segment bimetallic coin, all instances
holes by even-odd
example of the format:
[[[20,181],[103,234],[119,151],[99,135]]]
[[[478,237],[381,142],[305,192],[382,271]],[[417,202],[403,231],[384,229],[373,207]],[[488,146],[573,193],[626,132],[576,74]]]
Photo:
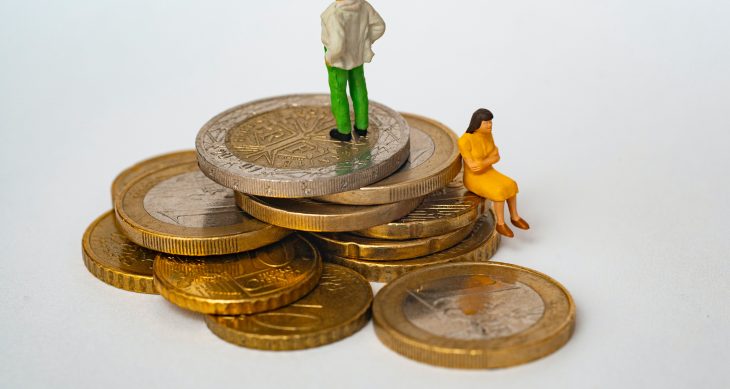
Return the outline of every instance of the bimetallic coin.
[[[115,179],[112,184],[111,192],[112,196],[112,206],[117,196],[127,184],[149,173],[181,161],[189,161],[196,158],[196,152],[193,150],[186,150],[162,155],[151,158],[138,163],[128,168],[119,174]]]
[[[153,260],[157,253],[143,248],[129,241],[123,233],[119,231],[115,224],[113,211],[109,211],[98,218],[87,228],[82,240],[83,259],[88,270],[98,279],[108,284],[121,289],[141,293],[155,294],[152,271]]]
[[[320,232],[340,232],[364,229],[398,219],[406,215],[418,206],[423,199],[418,198],[390,204],[366,206],[333,204],[307,199],[284,199],[249,196],[236,191],[236,202],[239,207],[254,217],[265,222],[285,228],[303,231]]]
[[[445,250],[457,244],[470,234],[473,229],[473,225],[469,225],[440,236],[400,241],[368,238],[346,233],[312,233],[315,242],[321,251],[331,255],[354,259],[388,261],[394,261],[419,257]]]
[[[367,229],[353,232],[358,235],[374,238],[396,240],[415,239],[441,235],[472,224],[483,214],[486,208],[486,200],[469,191],[464,187],[462,174],[458,174],[449,185],[426,196],[421,205],[402,219]]]
[[[407,274],[387,285],[376,296],[373,307],[373,316],[377,336],[389,348],[411,359],[435,365],[456,368],[500,368],[525,363],[553,353],[569,340],[574,330],[576,308],[572,298],[564,287],[550,277],[530,269],[509,264],[492,262],[450,264],[431,267]]]
[[[329,131],[336,126],[330,107],[330,95],[291,95],[265,99],[241,105],[224,112],[210,120],[199,132],[196,143],[200,167],[208,177],[226,187],[252,195],[283,198],[313,197],[357,189],[387,177],[406,162],[409,152],[409,128],[402,116],[388,107],[371,101],[369,114],[370,124],[367,137],[357,138],[352,142],[341,142],[330,138]]]
[[[323,253],[324,258],[328,262],[335,263],[353,269],[372,282],[390,282],[403,275],[412,271],[435,265],[456,262],[484,262],[490,260],[499,247],[501,236],[495,230],[494,216],[490,212],[478,220],[469,236],[460,243],[446,250],[429,255],[413,259],[394,261],[377,261],[345,258]]]
[[[306,296],[290,305],[273,311],[250,315],[230,316],[206,316],[206,322],[210,330],[219,337],[233,344],[250,348],[275,351],[286,350],[296,350],[317,347],[337,341],[349,336],[360,330],[370,320],[370,308],[373,298],[372,289],[369,283],[357,273],[346,268],[326,263],[318,286]]]
[[[297,234],[293,234],[282,241],[257,250],[231,255],[201,258],[197,257],[185,257],[161,254],[156,257],[153,269],[156,288],[163,297],[182,308],[201,313],[221,315],[233,315],[248,314],[272,310],[294,302],[311,291],[318,283],[322,269],[322,262],[320,254],[312,244]]]
[[[336,203],[356,205],[386,204],[408,199],[426,196],[430,193],[445,186],[457,175],[461,168],[461,161],[457,138],[453,131],[443,124],[431,119],[416,115],[403,113],[403,115],[411,129],[410,142],[410,155],[407,163],[392,175],[378,182],[362,188],[350,191],[319,197],[320,200]]]
[[[115,205],[117,220],[121,229],[133,242],[150,249],[171,254],[201,256],[227,254],[251,250],[276,242],[288,235],[291,231],[262,222],[244,213],[236,207],[233,191],[217,184],[204,176],[198,168],[195,156],[188,156],[187,160],[172,161],[126,185],[116,199]]]

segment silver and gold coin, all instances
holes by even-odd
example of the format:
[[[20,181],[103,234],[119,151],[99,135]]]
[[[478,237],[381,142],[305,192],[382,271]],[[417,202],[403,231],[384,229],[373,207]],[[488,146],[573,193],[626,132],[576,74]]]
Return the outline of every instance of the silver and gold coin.
[[[436,191],[425,197],[420,206],[406,216],[398,220],[385,224],[376,226],[363,230],[352,232],[355,234],[371,238],[395,240],[416,239],[441,235],[472,224],[485,212],[487,201],[483,198],[469,191],[464,187],[462,174],[458,174],[456,178],[444,188]]]
[[[322,260],[318,250],[308,241],[296,233],[279,242],[254,251],[215,257],[185,257],[166,254],[158,254],[153,265],[155,285],[159,293],[170,302],[185,309],[201,313],[220,315],[232,315],[249,314],[273,310],[289,304],[306,295],[318,284],[322,270]]]
[[[377,336],[389,348],[411,359],[435,365],[454,368],[501,368],[525,363],[551,354],[568,342],[574,330],[576,310],[571,294],[560,284],[546,275],[527,268],[509,264],[493,263],[463,263],[434,266],[404,275],[380,290],[373,303],[373,317]]]
[[[318,232],[340,232],[364,229],[396,220],[406,215],[416,208],[423,199],[417,198],[395,203],[369,206],[333,204],[309,199],[285,199],[250,196],[236,191],[236,204],[247,213],[262,221],[285,228],[303,231]]]
[[[112,206],[117,196],[127,184],[149,173],[181,161],[189,161],[195,159],[197,154],[195,150],[186,150],[184,151],[174,152],[161,155],[144,160],[126,169],[117,176],[113,182],[111,187],[112,201]]]
[[[394,261],[386,260],[367,260],[346,258],[322,252],[323,256],[327,262],[333,263],[347,267],[356,271],[365,277],[368,281],[385,283],[390,282],[403,275],[412,271],[435,265],[458,262],[482,262],[489,261],[498,249],[501,237],[495,230],[496,224],[493,216],[490,212],[477,220],[472,231],[463,241],[448,249],[429,255],[412,259]]]
[[[460,242],[473,231],[473,225],[469,225],[445,234],[426,238],[403,240],[396,240],[374,239],[346,233],[310,233],[314,240],[321,251],[330,255],[348,258],[366,260],[393,261],[416,258],[424,256],[448,249]]]
[[[82,240],[83,260],[88,270],[98,279],[112,286],[129,291],[141,293],[156,294],[154,286],[152,269],[153,261],[157,253],[143,248],[129,241],[123,233],[119,231],[115,223],[113,211],[108,211],[98,218],[87,228]]]
[[[154,169],[147,169],[148,173],[127,184],[117,196],[115,206],[118,225],[131,241],[146,248],[171,254],[199,256],[220,255],[252,250],[279,241],[292,231],[262,222],[246,214],[236,207],[233,191],[217,184],[206,177],[197,167],[197,160],[193,154],[183,159],[171,161]]]
[[[219,114],[204,125],[197,136],[196,145],[200,167],[206,175],[223,186],[252,195],[282,198],[313,197],[356,189],[376,182],[390,175],[406,162],[409,152],[409,127],[401,115],[386,106],[370,101],[368,137],[357,138],[352,142],[335,141],[329,137],[329,131],[336,126],[330,107],[330,95],[293,95],[270,98],[241,105]]]
[[[341,204],[360,205],[385,204],[425,196],[432,192],[445,186],[457,175],[461,168],[461,161],[457,138],[453,131],[443,124],[431,119],[421,116],[402,113],[411,129],[410,138],[410,155],[407,163],[392,175],[378,182],[359,189],[319,197],[320,200]]]
[[[206,315],[206,323],[211,331],[224,340],[243,347],[272,351],[289,350],[297,350],[322,346],[345,338],[360,330],[370,320],[370,308],[373,297],[372,289],[369,283],[356,272],[337,265],[325,264],[319,285],[306,296],[290,305],[273,311],[250,315],[228,316]]]

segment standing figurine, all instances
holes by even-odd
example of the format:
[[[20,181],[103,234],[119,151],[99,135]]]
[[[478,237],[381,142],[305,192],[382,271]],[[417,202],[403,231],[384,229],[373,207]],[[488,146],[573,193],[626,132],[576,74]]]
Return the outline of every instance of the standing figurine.
[[[464,185],[472,192],[493,202],[497,221],[496,231],[502,235],[512,238],[514,234],[504,221],[504,201],[508,204],[512,224],[521,229],[526,230],[530,228],[529,224],[519,216],[517,209],[517,199],[518,187],[515,181],[494,169],[493,165],[500,160],[498,149],[495,145],[492,134],[492,123],[493,115],[489,110],[481,108],[477,110],[473,115],[469,126],[465,133],[459,140],[459,148],[465,164],[464,175]]]
[[[385,24],[382,18],[366,0],[337,0],[322,13],[322,42],[325,47],[325,61],[327,65],[331,98],[331,108],[337,124],[337,128],[330,130],[330,137],[342,141],[350,141],[352,129],[349,104],[347,96],[347,84],[349,83],[355,116],[355,131],[358,136],[366,136],[369,124],[368,117],[368,96],[364,72],[364,63],[369,63],[373,57],[372,44],[385,33]]]

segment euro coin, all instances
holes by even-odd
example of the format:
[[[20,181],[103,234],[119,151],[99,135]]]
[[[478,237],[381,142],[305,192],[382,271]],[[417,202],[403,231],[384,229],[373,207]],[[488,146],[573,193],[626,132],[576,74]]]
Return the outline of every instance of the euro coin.
[[[389,222],[401,218],[409,213],[419,205],[422,199],[412,199],[396,203],[367,206],[333,204],[307,199],[285,199],[250,196],[236,191],[236,202],[240,208],[254,217],[265,222],[285,228],[303,231],[320,232],[338,232],[364,229]]]
[[[456,262],[480,262],[489,261],[498,249],[501,237],[495,230],[495,222],[491,212],[478,220],[470,234],[463,241],[448,249],[429,255],[417,258],[397,261],[367,260],[346,258],[333,255],[323,252],[323,256],[327,262],[338,264],[353,269],[365,277],[368,281],[385,283],[390,282],[409,272],[431,266]]]
[[[233,191],[217,184],[204,176],[198,168],[195,156],[190,156],[185,160],[177,160],[153,170],[126,185],[114,202],[118,224],[131,241],[146,248],[171,254],[197,256],[220,255],[252,250],[278,241],[288,235],[291,231],[262,222],[246,214],[236,207]]]
[[[370,126],[366,137],[356,137],[351,143],[331,139],[328,132],[337,126],[330,109],[330,95],[290,95],[261,100],[237,106],[214,117],[199,132],[196,143],[200,167],[206,175],[223,186],[252,195],[282,198],[313,197],[356,189],[378,181],[392,174],[406,162],[409,152],[409,127],[401,115],[384,105],[371,101],[369,107]]]
[[[360,330],[370,320],[370,308],[373,297],[372,289],[369,283],[356,272],[336,265],[326,264],[318,286],[306,296],[290,305],[273,311],[250,315],[228,316],[206,315],[206,322],[210,330],[225,341],[244,347],[271,351],[290,350],[297,350],[322,346],[345,338]]]
[[[472,224],[457,230],[433,237],[398,241],[394,240],[374,239],[346,233],[312,233],[315,242],[322,252],[332,255],[349,258],[367,260],[394,261],[419,257],[435,253],[450,248],[463,240],[474,229]]]
[[[385,204],[425,196],[432,192],[445,186],[457,175],[461,168],[461,161],[457,138],[453,131],[443,124],[431,119],[416,115],[403,113],[403,115],[411,129],[410,142],[410,155],[407,163],[392,175],[378,182],[356,190],[338,193],[320,197],[319,199],[335,203],[357,205]]]
[[[193,150],[186,150],[177,152],[169,153],[150,158],[140,162],[126,169],[117,176],[113,182],[111,190],[112,198],[112,206],[117,196],[127,184],[151,172],[170,165],[180,161],[189,161],[196,158],[196,152]]]
[[[232,315],[249,314],[276,309],[294,302],[308,293],[317,285],[322,271],[322,261],[318,251],[311,243],[297,234],[293,234],[282,241],[257,250],[236,254],[204,258],[196,257],[186,257],[163,254],[158,255],[153,266],[155,285],[159,293],[170,302],[185,309],[201,313],[221,315]]]
[[[373,317],[377,336],[387,347],[404,356],[424,363],[453,368],[501,368],[525,363],[551,354],[568,342],[574,330],[576,310],[572,297],[564,287],[550,277],[530,269],[510,264],[492,262],[450,264],[431,267],[407,274],[387,285],[376,296],[373,306]]]
[[[108,211],[98,218],[87,228],[82,240],[83,260],[88,270],[98,279],[112,286],[129,291],[141,293],[156,294],[153,283],[152,264],[157,253],[143,248],[129,241],[123,233],[119,231],[115,223],[113,211]]]
[[[441,235],[472,224],[485,212],[487,202],[481,197],[469,191],[464,187],[462,174],[458,174],[456,178],[444,188],[427,195],[419,207],[401,219],[385,224],[376,226],[363,230],[352,232],[355,234],[371,238],[395,240],[417,239]]]

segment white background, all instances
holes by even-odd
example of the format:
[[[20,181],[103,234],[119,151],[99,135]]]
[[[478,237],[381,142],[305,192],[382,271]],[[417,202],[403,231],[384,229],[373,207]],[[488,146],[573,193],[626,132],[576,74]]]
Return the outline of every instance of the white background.
[[[277,353],[253,351],[229,345],[210,334],[200,317],[175,308],[158,296],[139,295],[115,289],[95,280],[82,265],[80,241],[87,224],[110,207],[109,186],[117,173],[134,162],[163,152],[194,147],[196,131],[212,116],[233,105],[270,95],[327,91],[318,17],[328,1],[0,0],[0,240],[0,387],[227,387],[396,387],[613,388],[617,387],[708,388],[730,387],[730,290],[730,209],[728,202],[730,155],[730,2],[661,0],[371,1],[389,24],[385,37],[375,45],[377,56],[366,69],[371,97],[398,110],[431,116],[462,134],[474,109],[483,106],[495,112],[494,133],[503,158],[497,168],[519,181],[521,212],[534,228],[505,241],[495,258],[543,271],[562,282],[574,295],[578,308],[578,328],[572,341],[556,354],[528,365],[495,371],[463,371],[429,367],[401,357],[380,344],[369,325],[355,336],[330,346],[302,352]]]

